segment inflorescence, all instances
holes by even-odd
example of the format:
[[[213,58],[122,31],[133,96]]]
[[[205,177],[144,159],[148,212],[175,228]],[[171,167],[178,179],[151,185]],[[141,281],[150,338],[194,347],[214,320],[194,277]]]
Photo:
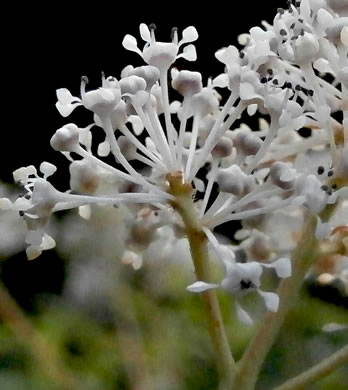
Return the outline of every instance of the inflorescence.
[[[56,211],[78,208],[82,217],[88,218],[92,205],[129,207],[133,216],[129,222],[129,237],[123,260],[137,268],[142,264],[142,253],[155,238],[171,243],[183,237],[185,229],[173,206],[174,195],[169,191],[168,177],[174,175],[193,187],[195,194],[195,207],[212,251],[225,267],[225,276],[221,283],[196,282],[187,288],[195,293],[212,288],[223,288],[237,297],[251,290],[257,291],[264,300],[268,310],[277,311],[278,295],[260,290],[260,279],[264,268],[273,268],[280,279],[291,275],[289,255],[295,244],[293,232],[299,230],[305,214],[309,212],[318,216],[317,236],[327,238],[338,227],[321,220],[322,210],[348,197],[348,23],[347,10],[328,0],[304,0],[278,10],[272,25],[265,23],[238,37],[241,49],[231,45],[218,50],[215,55],[222,65],[222,74],[205,82],[200,72],[176,69],[174,63],[179,58],[194,62],[197,58],[194,43],[199,36],[193,25],[181,31],[173,29],[171,42],[156,41],[155,25],[140,24],[140,35],[145,45],[139,44],[134,36],[126,35],[122,43],[124,48],[139,55],[146,64],[138,67],[130,65],[123,69],[119,78],[102,76],[101,86],[93,90],[88,89],[88,79],[82,76],[79,96],[72,96],[68,89],[58,89],[56,107],[64,118],[80,105],[94,113],[94,122],[85,128],[69,123],[57,130],[51,139],[51,148],[64,154],[70,161],[70,188],[65,192],[58,191],[48,180],[57,168],[51,163],[43,162],[38,170],[33,166],[20,168],[14,172],[14,179],[24,188],[24,195],[14,201],[4,198],[0,200],[0,208],[17,210],[27,223],[27,255],[30,260],[56,245],[47,231],[50,216]],[[243,228],[234,235],[239,245],[221,244],[213,232],[216,227],[229,221],[241,221]],[[236,121],[257,113],[268,114],[269,120],[259,119],[259,129],[251,130],[246,124],[236,125]],[[93,132],[95,127],[103,128],[106,139],[98,145],[97,155],[92,154]],[[240,320],[250,324],[251,318],[237,302],[237,312]],[[169,101],[168,84],[182,97],[177,101]],[[303,128],[311,129],[311,136],[304,138],[297,132]],[[246,262],[240,262],[234,254],[241,251],[246,255]],[[116,164],[111,165],[104,160],[111,154]],[[221,99],[221,88],[229,91],[226,99]],[[143,169],[134,169],[134,161],[140,162]],[[333,114],[342,111],[342,123]],[[328,83],[327,74],[335,80]]]

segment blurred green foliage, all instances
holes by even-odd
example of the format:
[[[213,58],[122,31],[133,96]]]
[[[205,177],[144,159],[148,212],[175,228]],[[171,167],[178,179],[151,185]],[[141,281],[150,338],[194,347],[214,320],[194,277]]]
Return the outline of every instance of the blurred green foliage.
[[[145,268],[136,272],[124,272],[124,280],[115,284],[111,302],[112,321],[106,324],[98,321],[85,308],[81,309],[60,298],[45,299],[45,303],[36,315],[28,314],[30,320],[44,337],[48,344],[56,350],[67,371],[73,374],[83,390],[143,389],[156,390],[192,389],[209,390],[218,388],[213,352],[208,334],[204,311],[201,306],[199,296],[187,293],[185,287],[192,276],[172,265],[159,268],[158,274]],[[348,314],[346,309],[309,296],[305,290],[288,317],[280,335],[266,362],[259,381],[258,390],[269,389],[326,357],[348,342],[348,331],[322,332],[322,326],[329,322],[348,323]],[[35,349],[22,344],[16,338],[10,327],[3,323],[0,327],[0,390],[61,390],[60,385],[53,382],[33,357]],[[233,301],[226,293],[219,292],[228,334],[235,357],[240,357],[255,329],[239,324],[234,315]],[[312,387],[309,390],[346,390],[348,381],[348,368],[344,367]],[[262,315],[263,307],[250,295],[245,303],[256,319]]]

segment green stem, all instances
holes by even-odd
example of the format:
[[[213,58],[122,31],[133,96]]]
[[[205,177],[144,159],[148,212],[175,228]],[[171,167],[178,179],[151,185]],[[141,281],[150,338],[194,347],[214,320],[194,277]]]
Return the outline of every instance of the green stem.
[[[316,216],[309,216],[303,232],[302,237],[292,255],[292,277],[283,279],[278,288],[278,293],[280,300],[278,311],[274,313],[268,312],[261,323],[238,365],[238,372],[235,381],[235,387],[232,389],[245,390],[253,390],[255,386],[258,376],[264,361],[277,336],[287,314],[289,310],[295,302],[295,298],[299,291],[306,273],[316,256],[317,250],[317,241],[315,238]]]
[[[278,386],[272,390],[302,390],[306,389],[309,385],[319,380],[333,372],[336,369],[346,363],[348,363],[348,344],[346,346],[322,361],[316,365],[297,376]]]
[[[181,171],[177,176],[173,175],[168,175],[168,180],[170,184],[170,193],[176,197],[173,206],[182,217],[190,247],[192,257],[195,268],[195,273],[198,280],[209,282],[211,277],[207,241],[206,235],[202,230],[201,221],[195,209],[192,196],[193,194],[192,185],[183,183]],[[218,370],[220,378],[220,389],[230,389],[236,372],[236,366],[231,353],[223,322],[222,316],[216,294],[214,290],[208,290],[201,294],[206,309],[209,326],[209,331],[215,350]]]

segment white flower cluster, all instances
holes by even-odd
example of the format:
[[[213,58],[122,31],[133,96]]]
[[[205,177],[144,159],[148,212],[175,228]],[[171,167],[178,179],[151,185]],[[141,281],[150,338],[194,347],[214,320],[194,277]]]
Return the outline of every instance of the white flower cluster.
[[[189,26],[180,33],[173,28],[171,42],[157,42],[155,34],[156,25],[140,24],[140,35],[145,44],[141,48],[133,36],[125,35],[123,47],[140,55],[147,65],[137,67],[127,66],[121,73],[120,78],[102,76],[101,88],[88,90],[88,79],[82,76],[80,97],[75,97],[65,88],[57,90],[57,110],[66,118],[77,106],[83,106],[94,113],[94,122],[84,129],[71,122],[55,132],[50,145],[70,159],[70,189],[64,193],[57,190],[46,180],[57,168],[45,161],[40,167],[41,176],[32,165],[14,172],[14,179],[24,187],[25,195],[13,202],[6,198],[0,199],[0,208],[17,210],[27,222],[28,259],[32,259],[55,244],[46,229],[50,215],[56,211],[79,207],[81,216],[89,218],[91,205],[110,205],[139,204],[133,209],[134,219],[129,228],[128,248],[123,260],[137,268],[142,264],[142,253],[155,240],[162,240],[166,248],[184,234],[181,220],[172,207],[174,198],[168,187],[168,176],[181,173],[183,182],[192,184],[197,196],[196,209],[209,240],[226,268],[226,278],[219,284],[207,284],[200,281],[188,288],[193,292],[220,286],[233,294],[255,288],[264,299],[268,310],[277,310],[278,304],[276,294],[263,292],[259,287],[263,267],[273,267],[280,278],[290,276],[289,253],[293,244],[282,237],[283,245],[272,245],[269,226],[285,225],[279,231],[291,236],[291,228],[300,229],[304,209],[319,216],[318,237],[326,237],[336,227],[321,223],[320,214],[328,204],[334,204],[348,197],[348,22],[346,1],[304,0],[289,3],[288,9],[278,9],[273,24],[263,23],[263,28],[255,27],[239,37],[240,48],[229,46],[217,51],[216,57],[224,67],[224,72],[205,84],[199,72],[176,69],[173,65],[178,58],[196,61],[196,51],[193,43],[199,37],[196,28]],[[218,243],[212,232],[216,226],[233,220],[242,221],[243,229],[234,237],[241,242],[235,249],[248,255],[244,263]],[[259,129],[251,129],[245,124],[236,125],[235,121],[257,112],[269,115],[269,122],[261,118]],[[96,156],[92,151],[94,126],[102,128],[106,139],[98,145]],[[180,101],[169,101],[168,84],[182,97]],[[250,318],[241,307],[237,306],[240,319],[250,323]],[[312,130],[309,137],[302,137],[297,131],[304,127]],[[224,103],[218,90],[226,88],[228,95]],[[115,159],[114,166],[104,161],[109,153]],[[141,163],[144,169],[136,170],[133,162]]]

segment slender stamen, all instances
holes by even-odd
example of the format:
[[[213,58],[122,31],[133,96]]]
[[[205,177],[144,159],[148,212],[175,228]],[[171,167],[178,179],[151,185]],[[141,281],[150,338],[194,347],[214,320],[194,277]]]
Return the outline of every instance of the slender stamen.
[[[169,103],[168,88],[168,79],[167,70],[160,70],[160,82],[163,105],[165,120],[167,135],[168,143],[172,159],[174,163],[176,169],[178,169],[175,153],[174,141],[175,135],[176,137],[176,132],[171,121],[170,107]]]
[[[203,201],[200,212],[200,217],[202,217],[203,216],[207,206],[213,187],[215,180],[217,172],[218,165],[219,163],[218,159],[213,159],[212,166],[209,175],[209,177],[206,190],[204,196]]]
[[[191,177],[190,174],[192,164],[194,156],[196,151],[196,147],[198,136],[200,119],[200,115],[195,115],[193,121],[193,125],[190,143],[188,157],[185,170],[185,175],[184,173],[185,178],[187,178]]]
[[[155,163],[159,165],[162,168],[166,169],[166,168],[162,161],[157,157],[147,148],[139,141],[140,140],[133,135],[126,125],[123,125],[120,129],[120,130],[140,151]]]
[[[223,122],[225,118],[231,110],[236,100],[237,100],[238,94],[232,92],[230,96],[225,104],[223,108],[220,112],[215,122],[213,127],[208,136],[203,147],[198,155],[189,178],[188,179],[190,182],[204,163],[209,154],[213,149],[220,138],[225,132],[241,114],[246,106],[242,101],[237,106],[229,117],[223,125]]]

